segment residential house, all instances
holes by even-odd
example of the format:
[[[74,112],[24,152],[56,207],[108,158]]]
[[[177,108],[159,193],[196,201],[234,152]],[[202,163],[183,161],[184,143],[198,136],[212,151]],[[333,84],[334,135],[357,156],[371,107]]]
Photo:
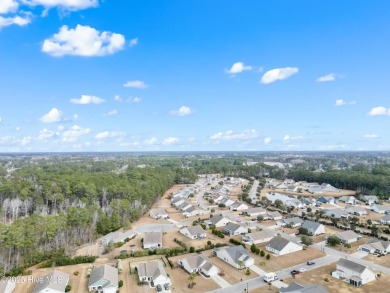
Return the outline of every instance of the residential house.
[[[206,231],[199,225],[195,225],[197,226],[192,226],[184,227],[180,229],[180,233],[186,236],[191,239],[198,239],[198,240],[202,239],[206,237]]]
[[[151,209],[149,213],[150,217],[154,218],[155,219],[159,219],[161,218],[166,219],[170,217],[164,208],[154,208],[156,209]]]
[[[292,195],[291,197],[283,194],[275,193],[267,193],[266,198],[272,202],[273,203],[275,203],[276,200],[281,200],[283,203],[289,200],[294,199],[294,198]]]
[[[232,236],[239,235],[243,234],[248,233],[248,228],[242,226],[238,224],[231,222],[226,225],[226,226],[221,228],[221,231],[227,235]]]
[[[336,188],[335,187],[331,185],[326,183],[322,183],[320,186],[324,192],[328,192],[339,193],[340,191],[340,189]]]
[[[384,216],[380,219],[380,223],[386,225],[390,225],[390,214]]]
[[[219,272],[219,268],[214,265],[207,260],[203,255],[193,255],[183,259],[179,260],[179,265],[186,270],[189,274],[194,273],[201,273],[207,277],[216,276]]]
[[[192,204],[191,204],[188,202],[183,202],[182,204],[177,207],[177,209],[183,212],[190,208],[191,206],[192,208]]]
[[[135,238],[138,234],[138,232],[129,230],[129,231],[122,232],[116,231],[117,232],[112,232],[98,239],[98,243],[101,245],[106,246],[113,243],[125,242],[127,238],[128,239],[132,239]]]
[[[347,219],[349,218],[349,214],[347,212],[340,209],[328,209],[330,210],[325,210],[325,215],[328,217],[333,218],[340,219],[344,218]]]
[[[271,241],[265,246],[265,250],[277,255],[284,255],[290,253],[296,252],[302,250],[303,250],[303,245],[289,239],[280,236],[276,236],[271,239]]]
[[[230,210],[235,211],[239,211],[248,209],[248,205],[244,204],[245,203],[236,202],[234,203],[230,206]]]
[[[243,246],[240,245],[226,248],[222,248],[214,249],[214,255],[226,262],[232,266],[238,269],[246,268],[254,264],[254,258],[251,257],[249,253]]]
[[[137,264],[135,268],[136,268],[139,278],[140,281],[146,282],[155,287],[155,286],[160,285],[162,286],[166,284],[171,284],[170,278],[168,277],[164,268],[160,261],[148,261],[150,262],[146,262]]]
[[[185,199],[181,197],[176,197],[178,198],[174,198],[171,202],[171,205],[177,208],[179,206],[185,202]]]
[[[208,212],[198,207],[191,206],[191,207],[187,209],[183,212],[183,216],[187,218],[190,217],[198,215],[202,215]]]
[[[350,206],[345,209],[345,210],[347,213],[352,214],[358,216],[367,215],[368,213],[366,209],[362,207],[358,206]]]
[[[229,198],[224,196],[225,197],[223,197],[216,203],[221,204],[222,204],[226,206],[227,207],[229,207],[234,204],[234,201]]]
[[[283,288],[282,286],[279,290],[279,293],[328,293],[328,291],[322,286],[318,284],[315,284],[301,285],[295,282],[292,283],[288,285],[290,286]]]
[[[0,293],[12,293],[16,286],[16,282],[9,279],[5,279],[0,281]]]
[[[162,238],[162,232],[147,232],[144,234],[143,243],[143,248],[145,249],[152,250],[156,249],[161,248],[163,247]]]
[[[205,222],[208,225],[212,225],[217,227],[221,227],[224,226],[230,222],[232,222],[232,221],[226,218],[221,214],[217,215],[215,215]]]
[[[364,251],[373,254],[375,253],[384,254],[390,253],[390,241],[386,241],[375,239],[370,239],[367,244],[361,245],[360,245],[358,249],[361,251]]]
[[[88,291],[96,291],[106,293],[116,293],[118,289],[118,269],[106,264],[94,269],[91,273],[88,282]]]
[[[312,186],[307,189],[308,192],[312,194],[320,194],[324,193],[323,187],[322,189],[320,186],[316,185],[317,186]]]
[[[310,197],[311,198],[305,197],[303,197],[299,199],[300,202],[306,206],[315,206],[316,204],[316,200],[314,198]]]
[[[328,196],[321,196],[323,197],[319,197],[318,200],[318,201],[322,203],[329,204],[333,205],[336,204],[336,199],[334,197]]]
[[[277,222],[277,225],[282,226],[290,226],[291,228],[298,227],[302,225],[304,221],[300,218],[298,217],[295,217],[291,218],[283,219]]]
[[[43,281],[36,282],[36,285],[33,290],[32,293],[64,293],[69,281],[69,275],[63,272],[56,270],[54,270],[40,279]]]
[[[307,229],[310,235],[316,236],[317,235],[324,234],[325,232],[325,228],[323,224],[317,222],[306,220],[302,225],[301,227]]]
[[[264,230],[257,232],[249,233],[242,237],[242,241],[249,244],[257,244],[267,242],[271,240],[277,233],[277,231],[272,229],[266,229],[268,230]]]
[[[339,232],[333,235],[340,239],[340,241],[344,244],[349,244],[357,241],[361,239],[363,237],[350,230],[345,231]]]
[[[390,205],[383,205],[375,204],[371,206],[371,210],[377,213],[384,214],[389,214],[390,212]]]
[[[358,197],[361,201],[365,202],[366,204],[370,206],[374,204],[379,203],[379,200],[377,196],[373,195],[362,195]]]
[[[261,207],[257,207],[255,208],[251,208],[246,210],[245,213],[248,216],[252,217],[256,217],[261,215],[262,216],[266,215],[266,213],[267,211]]]
[[[353,196],[342,196],[338,198],[338,200],[347,204],[349,204],[354,205],[358,203],[358,200]]]
[[[290,199],[284,202],[285,205],[291,207],[292,207],[296,209],[301,209],[305,208],[306,204],[297,199],[293,198],[295,199]]]
[[[281,216],[283,215],[279,213],[281,212],[275,211],[267,212],[266,216],[264,216],[264,219],[268,219],[278,221],[276,220],[281,220],[283,216]]]
[[[332,276],[338,279],[344,279],[352,285],[357,286],[361,286],[376,279],[376,273],[369,268],[365,266],[347,259],[340,258],[336,265],[336,271],[332,272]]]

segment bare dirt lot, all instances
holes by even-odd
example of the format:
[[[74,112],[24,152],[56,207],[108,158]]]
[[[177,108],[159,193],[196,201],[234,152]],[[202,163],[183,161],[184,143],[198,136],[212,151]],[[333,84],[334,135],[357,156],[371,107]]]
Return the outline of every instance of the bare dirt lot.
[[[287,283],[297,282],[300,284],[311,284],[315,283],[324,286],[329,292],[348,293],[353,293],[382,292],[386,292],[386,288],[389,288],[390,284],[390,278],[384,276],[380,277],[373,281],[361,287],[355,287],[335,278],[330,275],[331,272],[336,270],[336,266],[334,262],[333,264],[321,267],[317,269],[305,272],[305,273],[296,275],[295,279],[292,278],[284,279],[284,282]],[[324,281],[325,278],[328,278],[328,282]]]
[[[382,266],[390,268],[390,254],[384,255],[386,256],[378,257],[375,255],[369,254],[369,255],[363,258],[363,259],[374,262],[375,263]]]

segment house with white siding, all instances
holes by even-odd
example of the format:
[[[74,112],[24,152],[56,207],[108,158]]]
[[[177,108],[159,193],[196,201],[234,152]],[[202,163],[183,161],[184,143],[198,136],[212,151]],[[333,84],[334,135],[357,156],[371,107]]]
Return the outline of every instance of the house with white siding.
[[[239,245],[237,246],[225,248],[218,248],[213,251],[214,255],[226,262],[232,266],[238,269],[248,268],[250,266],[254,264],[254,258],[251,257],[249,253],[243,246]]]
[[[229,209],[232,211],[240,211],[248,209],[248,205],[247,205],[243,203],[238,202],[234,202],[230,207]]]
[[[255,208],[251,208],[246,210],[245,213],[248,216],[252,217],[256,217],[261,215],[262,216],[266,215],[267,211],[263,208],[261,207],[257,207]]]
[[[384,216],[380,219],[380,223],[384,225],[390,225],[390,214]]]
[[[367,243],[359,246],[358,250],[366,252],[373,254],[376,253],[385,254],[390,253],[390,241],[386,241],[375,239],[370,239]]]
[[[292,217],[294,218],[290,218],[279,220],[277,223],[277,225],[282,226],[291,226],[292,228],[301,226],[304,222],[301,218],[297,217]]]
[[[371,210],[377,213],[384,214],[389,214],[390,212],[390,205],[383,205],[375,204],[371,206]]]
[[[152,250],[156,249],[163,248],[162,237],[162,232],[147,232],[144,234],[143,243],[143,248],[148,250]]]
[[[353,243],[361,239],[363,237],[350,230],[346,230],[348,231],[339,232],[333,235],[336,237],[344,244],[348,244]]]
[[[317,235],[324,234],[325,232],[325,228],[323,224],[317,222],[306,220],[302,225],[301,227],[307,229],[310,235],[316,236]]]
[[[207,277],[216,276],[219,272],[219,268],[214,265],[208,261],[205,256],[201,255],[193,255],[186,258],[182,259],[178,261],[179,265],[190,274],[193,273],[201,273]]]
[[[140,281],[146,282],[155,287],[155,286],[160,285],[162,286],[166,284],[170,285],[171,283],[170,278],[168,277],[164,268],[160,261],[148,261],[150,262],[146,262],[137,264],[135,268],[136,268],[139,278]]]
[[[194,240],[195,239],[196,239],[200,240],[205,238],[206,236],[206,231],[199,225],[195,225],[197,226],[190,226],[181,228],[179,232],[189,238]]]
[[[271,239],[271,241],[266,245],[265,250],[266,250],[274,254],[279,255],[284,255],[289,253],[293,253],[298,251],[303,250],[303,245],[289,239],[280,236],[276,236]]]
[[[56,270],[52,271],[40,279],[43,281],[36,282],[36,284],[32,292],[33,293],[64,293],[69,281],[69,275],[63,272]]]
[[[118,289],[118,269],[106,264],[101,266],[94,269],[91,273],[88,282],[88,292],[94,291],[95,293],[96,291],[104,293],[116,293]]]
[[[10,280],[1,280],[0,283],[0,293],[12,293],[16,286],[16,282],[14,282]]]
[[[227,218],[226,218],[221,214],[219,215],[215,215],[208,220],[204,222],[209,226],[212,225],[218,227],[226,226],[228,223],[233,222]]]
[[[352,214],[358,216],[366,215],[368,214],[367,209],[364,208],[359,206],[350,206],[345,209],[345,210],[347,213]]]
[[[161,219],[159,218],[165,219],[169,218],[169,216],[165,209],[163,208],[154,208],[149,211],[149,216],[155,219]]]
[[[277,233],[277,231],[272,229],[266,229],[268,230],[264,230],[247,234],[242,237],[242,241],[249,244],[255,244],[264,243],[270,241]]]
[[[332,272],[332,276],[338,279],[343,279],[350,284],[354,286],[361,286],[372,281],[376,279],[376,273],[370,268],[360,264],[344,258],[340,258],[336,265],[336,271]]]
[[[229,236],[241,235],[242,234],[248,233],[248,228],[232,222],[231,222],[226,225],[226,226],[221,228],[221,231],[225,234]]]

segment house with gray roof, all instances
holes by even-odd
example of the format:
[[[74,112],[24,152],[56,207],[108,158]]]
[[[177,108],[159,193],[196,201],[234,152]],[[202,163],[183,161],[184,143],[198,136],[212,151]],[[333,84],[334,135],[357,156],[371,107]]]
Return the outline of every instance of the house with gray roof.
[[[199,225],[195,225],[197,226],[190,226],[181,228],[179,232],[189,238],[194,240],[195,239],[199,239],[197,240],[204,239],[206,236],[206,231]]]
[[[271,241],[266,245],[265,250],[266,250],[276,255],[284,255],[290,253],[296,252],[302,250],[303,250],[303,245],[301,244],[281,236],[276,236],[271,239]]]
[[[336,188],[330,184],[324,183],[323,182],[320,186],[324,192],[328,192],[339,193],[340,191],[340,189]]]
[[[332,272],[332,276],[338,279],[343,279],[350,284],[354,286],[361,286],[376,279],[376,273],[368,267],[344,258],[340,258],[336,265],[336,271]]]
[[[333,235],[338,238],[344,244],[348,244],[353,243],[361,239],[363,237],[350,230],[345,231],[339,232]]]
[[[380,223],[386,225],[390,225],[390,214],[384,216],[380,219]]]
[[[226,262],[232,266],[238,269],[241,269],[246,268],[254,264],[254,258],[251,257],[249,253],[243,246],[239,245],[237,246],[225,248],[218,248],[213,251],[214,255]]]
[[[331,218],[333,217],[337,219],[341,219],[343,218],[347,219],[349,218],[349,214],[347,212],[337,208],[338,209],[333,209],[325,210],[325,214],[326,216]]]
[[[135,268],[136,268],[139,278],[140,281],[146,282],[150,284],[154,287],[158,285],[171,284],[170,278],[168,277],[164,268],[160,261],[148,261],[150,262],[146,262],[137,264]]]
[[[248,228],[242,226],[236,223],[231,222],[226,225],[226,226],[221,228],[221,231],[227,235],[229,236],[233,236],[243,234],[248,233]]]
[[[369,242],[363,245],[360,245],[358,249],[361,251],[364,251],[372,254],[376,253],[385,254],[390,253],[390,241],[386,241],[380,240],[374,238],[367,241]]]
[[[345,210],[347,213],[352,214],[358,216],[366,215],[368,214],[367,209],[364,208],[359,206],[350,206],[345,209]]]
[[[301,227],[307,229],[310,235],[316,236],[317,235],[324,234],[325,232],[325,228],[323,224],[317,222],[306,220],[302,225]]]
[[[255,208],[251,208],[247,209],[244,213],[248,216],[252,217],[256,217],[260,215],[264,216],[265,215],[267,211],[263,208],[261,207],[257,207]]]
[[[375,204],[371,206],[371,210],[377,213],[384,214],[389,214],[390,212],[390,205],[383,205]]]
[[[143,243],[143,248],[145,249],[152,250],[156,249],[161,248],[163,247],[162,238],[162,232],[147,232],[144,234]]]
[[[349,204],[353,205],[357,204],[358,200],[353,196],[342,196],[338,198],[338,200],[347,204]]]
[[[362,195],[358,197],[359,199],[360,200],[364,202],[368,205],[370,205],[370,206],[374,204],[379,203],[379,200],[377,196],[373,195]]]
[[[224,198],[223,196],[220,200],[216,201],[218,204],[222,204],[226,206],[226,207],[230,207],[233,203],[234,205],[234,201],[229,198],[224,196]]]
[[[56,270],[52,271],[43,277],[42,278],[40,282],[36,282],[36,285],[33,290],[32,293],[44,293],[48,292],[53,293],[61,293],[65,292],[65,289],[68,284],[69,280],[69,275],[63,272]]]
[[[316,284],[301,285],[295,282],[293,282],[287,287],[283,288],[283,287],[279,289],[279,292],[282,293],[328,293],[328,292],[322,285]]]
[[[118,269],[106,264],[105,264],[97,268],[96,268],[91,272],[88,283],[88,290],[89,292],[93,291],[97,291],[105,293],[115,293],[118,289]]]
[[[98,239],[98,243],[104,246],[106,246],[113,243],[125,242],[127,238],[128,239],[132,239],[135,238],[138,234],[138,232],[129,230],[130,231],[126,231],[122,232],[118,231],[112,232]]]
[[[185,211],[191,207],[192,207],[192,203],[191,205],[190,203],[185,201],[186,202],[184,202],[176,208],[179,209],[179,210],[184,212]]]
[[[282,226],[291,226],[292,228],[301,226],[302,225],[304,221],[300,218],[298,217],[295,217],[291,218],[283,219],[277,222],[277,225]]]
[[[217,227],[220,227],[224,226],[230,222],[233,222],[227,218],[226,218],[221,214],[217,214],[219,215],[215,215],[205,222],[208,225],[213,225]]]
[[[170,217],[164,208],[153,208],[155,209],[151,209],[149,212],[150,217],[154,218],[155,219],[159,219],[161,218],[166,219]]]
[[[240,202],[235,202],[230,206],[230,210],[235,211],[239,211],[248,209],[248,205],[245,204]]]
[[[268,211],[264,217],[264,219],[277,220],[281,220],[283,217],[281,213],[277,211],[270,211],[269,213]]]
[[[323,196],[319,198],[318,197],[318,201],[322,203],[329,204],[336,204],[336,199],[334,197],[328,196]]]
[[[181,197],[176,197],[178,198],[174,198],[171,202],[171,205],[175,207],[178,207],[179,206],[185,202],[185,199]]]
[[[193,255],[186,258],[182,259],[178,261],[179,265],[189,273],[201,273],[207,277],[216,276],[219,272],[219,268],[214,265],[208,261],[205,256],[201,255]]]
[[[264,243],[270,241],[277,233],[277,231],[272,229],[266,229],[268,230],[264,230],[247,234],[242,237],[242,241],[249,244],[255,244]]]
[[[16,282],[9,279],[7,280],[1,280],[0,283],[0,293],[12,293],[16,286]]]

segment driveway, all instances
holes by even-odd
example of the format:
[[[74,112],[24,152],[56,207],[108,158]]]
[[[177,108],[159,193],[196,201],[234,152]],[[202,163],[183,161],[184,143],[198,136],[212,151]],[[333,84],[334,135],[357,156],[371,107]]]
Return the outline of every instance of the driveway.
[[[260,276],[264,276],[262,275],[266,274],[266,272],[257,266],[256,265],[253,265],[249,266],[249,268],[250,269],[259,275]]]
[[[229,283],[224,279],[221,276],[217,275],[213,275],[215,276],[211,276],[211,280],[212,279],[222,288],[230,287],[232,285]]]

